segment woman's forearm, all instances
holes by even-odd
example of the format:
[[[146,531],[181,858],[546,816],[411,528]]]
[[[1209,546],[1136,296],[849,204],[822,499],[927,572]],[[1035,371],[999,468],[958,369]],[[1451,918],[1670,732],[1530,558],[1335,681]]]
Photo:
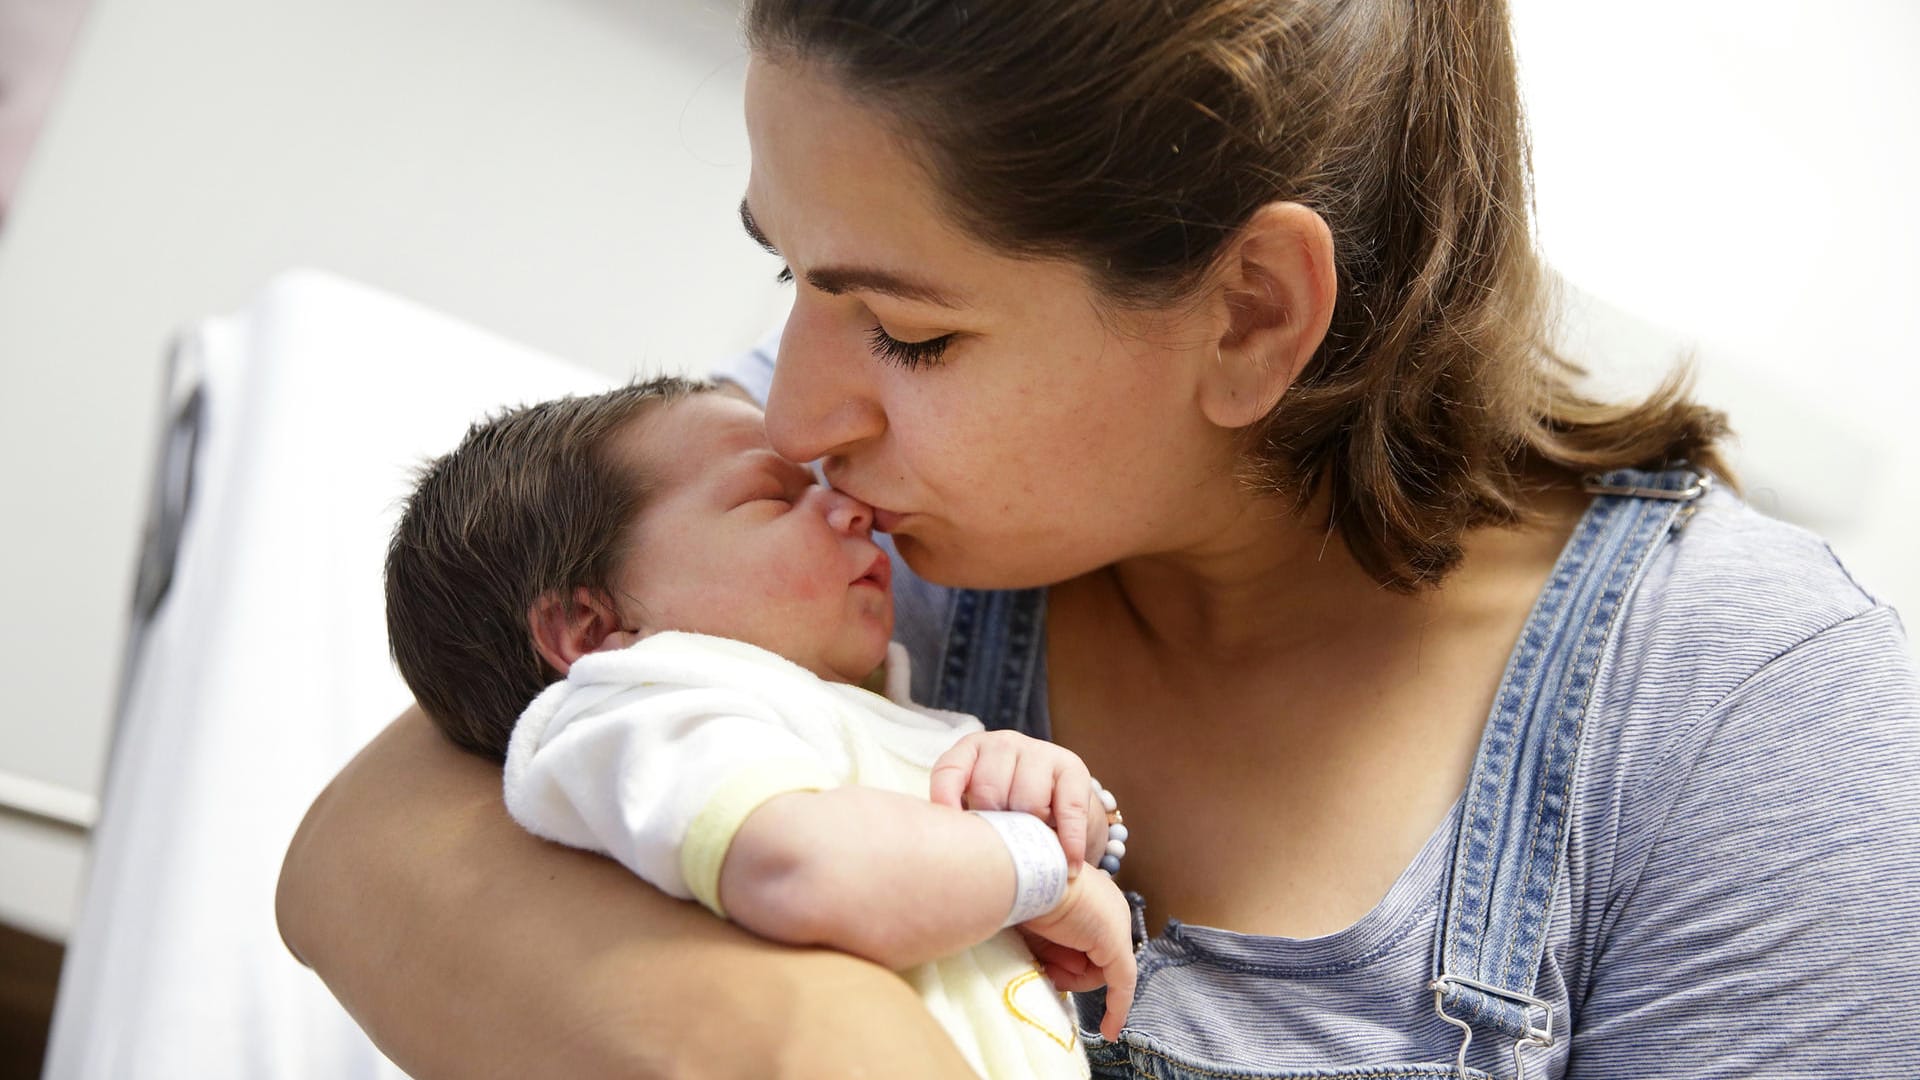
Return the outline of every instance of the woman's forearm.
[[[498,768],[450,747],[417,710],[410,710],[363,751],[319,797],[291,844],[277,895],[280,926],[290,950],[316,970],[385,1053],[416,1077],[513,1075],[754,1077],[777,1076],[971,1076],[956,1050],[905,983],[866,961],[833,952],[776,946],[657,892],[607,860],[539,841],[510,821],[501,805]]]
[[[725,911],[742,926],[781,942],[829,946],[897,970],[952,954],[987,939],[1002,926],[1014,903],[1015,877],[1012,859],[997,832],[978,816],[891,791],[851,786],[823,791],[787,793],[769,800],[747,817],[729,845],[718,888]]]

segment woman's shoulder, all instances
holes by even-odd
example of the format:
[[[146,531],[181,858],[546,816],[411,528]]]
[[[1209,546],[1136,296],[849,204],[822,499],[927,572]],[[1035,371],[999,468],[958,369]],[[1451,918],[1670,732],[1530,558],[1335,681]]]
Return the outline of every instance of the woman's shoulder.
[[[1594,689],[1588,738],[1601,760],[1645,778],[1655,761],[1686,757],[1688,744],[1699,744],[1725,723],[1788,723],[1815,727],[1841,721],[1818,702],[1839,699],[1855,685],[1912,686],[1916,666],[1899,616],[1854,579],[1827,543],[1811,531],[1762,515],[1731,492],[1715,491],[1652,558],[1620,618]],[[1896,694],[1848,723],[1896,723],[1915,703]],[[1791,678],[1791,694],[1777,684]]]
[[[1759,514],[1731,494],[1715,494],[1653,559],[1615,632],[1587,712],[1569,866],[1573,912],[1569,977],[1589,995],[1585,1023],[1596,1040],[1665,1009],[1713,981],[1729,995],[1762,996],[1824,978],[1849,995],[1917,970],[1920,948],[1903,944],[1920,889],[1920,799],[1912,795],[1920,767],[1920,672],[1898,616],[1856,581],[1819,536]],[[1723,1019],[1710,1009],[1699,1017],[1703,1029]]]
[[[1652,559],[1621,617],[1604,679],[1671,717],[1702,714],[1772,663],[1799,649],[1823,650],[1842,627],[1858,624],[1887,645],[1878,661],[1891,663],[1907,652],[1901,620],[1854,577],[1823,539],[1806,529],[1763,515],[1730,491],[1715,490]],[[1829,672],[1833,679],[1848,678],[1876,660],[1862,656]]]
[[[1920,772],[1920,672],[1898,615],[1859,584],[1820,536],[1765,516],[1729,492],[1715,492],[1652,559],[1617,626],[1592,691],[1583,738],[1578,823],[1594,901],[1617,895],[1657,847],[1682,830],[1774,812],[1783,798],[1841,825],[1857,814],[1854,799],[1910,783]],[[1740,856],[1697,866],[1699,874],[1722,880],[1756,871],[1747,860],[1768,856],[1757,847]],[[1781,831],[1773,854],[1799,834],[1818,844],[1819,829]],[[1825,797],[1844,788],[1849,798]]]

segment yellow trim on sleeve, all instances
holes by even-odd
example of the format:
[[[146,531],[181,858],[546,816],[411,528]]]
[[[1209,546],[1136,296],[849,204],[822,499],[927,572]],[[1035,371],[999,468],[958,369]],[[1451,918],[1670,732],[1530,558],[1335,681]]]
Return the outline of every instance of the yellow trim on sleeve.
[[[690,823],[681,852],[681,872],[693,896],[704,906],[723,918],[727,918],[718,894],[720,871],[734,837],[746,818],[772,797],[790,792],[827,790],[841,785],[818,761],[802,758],[759,760],[729,775]]]

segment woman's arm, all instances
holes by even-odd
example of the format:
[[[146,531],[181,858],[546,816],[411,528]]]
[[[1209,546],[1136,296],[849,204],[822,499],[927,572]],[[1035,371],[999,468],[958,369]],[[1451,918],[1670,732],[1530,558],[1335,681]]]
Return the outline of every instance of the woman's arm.
[[[276,897],[279,926],[290,951],[314,968],[383,1051],[416,1078],[508,1075],[750,1077],[971,1077],[971,1071],[908,985],[882,968],[840,953],[777,946],[652,889],[612,862],[535,839],[509,820],[501,804],[499,769],[444,742],[417,707],[404,714],[354,759],[317,799],[291,843]]]

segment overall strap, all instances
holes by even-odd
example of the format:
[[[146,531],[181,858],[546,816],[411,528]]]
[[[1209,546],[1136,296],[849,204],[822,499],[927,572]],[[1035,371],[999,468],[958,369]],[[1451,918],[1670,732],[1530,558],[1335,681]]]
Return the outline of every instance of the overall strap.
[[[1430,989],[1440,1016],[1463,1031],[1457,1067],[1466,1076],[1466,1051],[1476,1028],[1488,1028],[1514,1039],[1515,1076],[1523,1076],[1522,1047],[1552,1045],[1556,1037],[1554,1010],[1532,994],[1545,945],[1555,883],[1565,856],[1571,819],[1569,805],[1586,708],[1612,631],[1642,572],[1672,532],[1685,523],[1712,477],[1682,469],[1667,472],[1619,471],[1587,478],[1586,489],[1597,496],[1574,531],[1522,631],[1488,719],[1465,793]]]
[[[933,703],[936,707],[974,715],[990,729],[1026,730],[1032,687],[1041,658],[1046,591],[1042,589],[1019,590],[958,590],[954,593]]]

